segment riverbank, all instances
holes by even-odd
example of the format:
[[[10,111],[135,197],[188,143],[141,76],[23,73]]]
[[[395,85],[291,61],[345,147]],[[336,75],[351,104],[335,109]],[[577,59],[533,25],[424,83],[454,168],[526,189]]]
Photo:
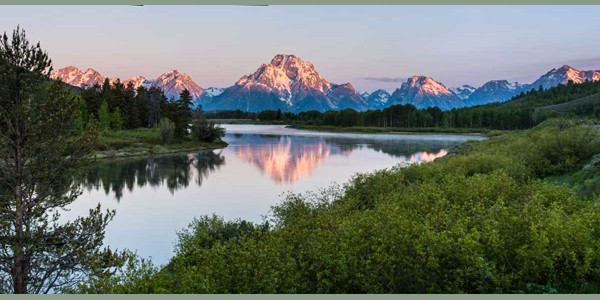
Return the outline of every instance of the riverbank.
[[[296,125],[287,125],[288,128],[315,131],[321,131],[337,133],[350,133],[373,134],[450,134],[473,135],[496,136],[511,132],[509,131],[493,130],[482,128],[440,128],[436,127],[430,128],[409,128],[387,127],[342,127],[323,125]]]
[[[510,130],[493,130],[485,128],[446,128],[434,127],[416,128],[394,127],[373,127],[361,126],[343,127],[327,125],[317,125],[295,124],[283,121],[263,121],[248,119],[213,119],[208,120],[217,124],[242,125],[284,125],[288,128],[315,131],[319,131],[335,133],[349,133],[372,134],[450,134],[473,135],[484,135],[489,137],[496,136],[511,132]]]
[[[106,159],[130,157],[153,155],[209,150],[223,148],[227,147],[227,143],[219,140],[213,143],[202,142],[193,140],[189,138],[174,141],[170,144],[166,145],[162,145],[160,139],[160,131],[156,128],[138,128],[140,129],[128,130],[110,131],[101,133],[98,139],[95,150],[94,159]]]
[[[217,124],[238,125],[289,125],[289,122],[281,121],[263,121],[248,119],[210,119],[207,121],[212,122]]]
[[[93,278],[80,287],[79,293],[275,293],[500,293],[599,293],[597,274],[600,269],[600,226],[600,199],[598,193],[579,182],[579,170],[587,172],[597,167],[600,153],[600,137],[598,132],[574,120],[549,120],[525,132],[515,132],[464,146],[457,152],[429,163],[398,167],[357,175],[349,182],[313,193],[289,194],[280,204],[273,206],[270,221],[259,224],[240,220],[228,221],[215,215],[199,217],[180,233],[174,256],[166,266],[154,266],[147,260],[136,260],[107,278]],[[569,184],[557,184],[552,180],[568,174]]]

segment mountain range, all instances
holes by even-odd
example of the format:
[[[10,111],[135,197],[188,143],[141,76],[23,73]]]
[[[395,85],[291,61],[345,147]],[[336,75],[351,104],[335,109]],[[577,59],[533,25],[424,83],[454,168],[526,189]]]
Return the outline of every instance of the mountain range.
[[[168,98],[177,99],[182,90],[187,89],[195,100],[195,105],[202,105],[205,110],[239,110],[256,112],[268,109],[295,112],[314,110],[322,111],[350,108],[360,111],[371,109],[382,109],[395,104],[411,104],[419,108],[424,108],[436,106],[443,110],[505,101],[520,93],[541,87],[545,89],[570,82],[577,83],[600,80],[600,70],[581,71],[566,65],[549,71],[530,84],[524,84],[502,80],[490,80],[478,88],[468,85],[450,88],[430,77],[424,76],[412,76],[391,93],[381,89],[369,93],[365,92],[360,93],[349,83],[338,84],[329,82],[318,73],[312,63],[305,61],[294,55],[277,54],[269,63],[262,64],[255,72],[243,76],[232,86],[225,88],[210,87],[202,88],[188,75],[173,69],[152,80],[138,75],[121,82],[127,86],[130,82],[135,89],[140,86],[161,88]],[[76,87],[90,87],[96,84],[102,85],[107,78],[90,67],[85,72],[73,66],[69,66],[51,73],[51,77]],[[120,80],[116,78],[108,78],[109,82],[113,84]]]
[[[76,67],[69,66],[53,72],[52,71],[51,78],[58,79],[70,85],[83,88],[88,88],[97,84],[101,86],[107,78],[111,84],[116,84],[116,82],[120,82],[127,86],[131,83],[135,89],[141,86],[148,88],[155,87],[164,91],[166,98],[171,98],[178,99],[180,94],[184,89],[188,90],[193,98],[197,100],[205,96],[210,97],[218,95],[223,90],[219,88],[211,88],[203,89],[196,84],[189,75],[182,73],[177,70],[171,70],[161,75],[154,80],[148,79],[143,76],[135,76],[122,81],[118,78],[108,78],[102,75],[96,70],[89,68],[84,72]]]

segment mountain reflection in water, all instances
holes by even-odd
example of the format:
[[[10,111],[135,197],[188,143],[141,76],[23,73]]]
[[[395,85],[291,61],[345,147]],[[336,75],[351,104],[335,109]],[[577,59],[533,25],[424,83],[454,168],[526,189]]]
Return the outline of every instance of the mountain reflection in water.
[[[183,155],[172,155],[143,158],[135,158],[100,162],[88,168],[84,180],[84,186],[89,190],[103,190],[107,195],[112,192],[118,201],[122,198],[124,189],[131,191],[137,186],[165,187],[173,194],[176,190],[188,187],[192,181],[199,186],[214,172],[219,170],[225,163],[226,152],[243,162],[252,164],[277,184],[291,184],[309,176],[325,161],[336,156],[349,157],[354,150],[366,148],[398,158],[399,162],[430,162],[447,154],[447,149],[455,146],[460,142],[449,140],[370,139],[323,137],[292,135],[243,134],[227,134],[227,140],[230,146],[226,149]]]
[[[439,148],[448,145],[432,142],[429,146],[431,152],[423,151],[411,152],[417,149],[423,149],[423,142],[411,144],[404,141],[400,143],[387,140],[374,140],[366,144],[362,141],[351,139],[318,138],[297,136],[239,135],[232,140],[239,146],[233,148],[240,160],[253,164],[277,183],[292,183],[310,175],[320,162],[337,155],[349,156],[354,149],[365,147],[388,154],[409,162],[429,162],[445,155],[448,151]]]
[[[152,261],[158,264],[166,264],[172,255],[178,232],[199,216],[215,214],[229,220],[241,219],[253,222],[262,222],[273,206],[278,204],[287,192],[303,193],[347,182],[358,172],[371,172],[400,164],[404,165],[416,162],[428,162],[445,155],[447,151],[468,140],[482,138],[474,136],[440,135],[376,135],[311,132],[291,129],[278,125],[225,125],[227,133],[224,139],[229,144],[228,148],[187,154],[179,154],[111,160],[101,160],[85,169],[77,180],[84,188],[82,195],[62,214],[66,221],[87,214],[100,203],[103,208],[115,210],[116,214],[106,230],[105,244],[113,248],[135,250],[141,257],[152,257]]]

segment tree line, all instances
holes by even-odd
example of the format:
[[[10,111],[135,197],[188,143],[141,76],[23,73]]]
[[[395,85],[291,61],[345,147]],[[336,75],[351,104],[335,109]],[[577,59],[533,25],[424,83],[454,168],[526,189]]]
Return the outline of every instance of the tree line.
[[[126,86],[118,80],[112,84],[107,78],[102,85],[96,84],[81,91],[80,95],[82,99],[81,107],[84,125],[92,117],[98,120],[101,130],[110,130],[133,129],[142,127],[151,128],[157,126],[162,118],[167,118],[175,124],[175,136],[180,137],[184,136],[187,126],[192,122],[194,113],[192,109],[192,98],[188,90],[183,90],[178,99],[168,99],[162,90],[153,86],[148,88],[141,86],[136,89],[130,81]]]
[[[444,111],[437,107],[431,107],[424,109],[417,109],[413,104],[393,105],[381,110],[371,110],[360,112],[350,109],[323,112],[311,111],[296,113],[268,110],[255,113],[239,111],[224,111],[207,113],[207,117],[217,119],[250,119],[271,122],[277,121],[310,125],[322,125],[346,127],[360,126],[379,127],[428,128],[432,127],[447,128],[483,128],[507,130],[530,128],[557,114],[534,114],[535,108],[555,104],[563,103],[600,92],[600,82],[586,82],[579,84],[574,84],[571,80],[569,83],[545,90],[542,87],[521,93],[505,102],[470,107],[460,108]],[[600,116],[600,104],[588,104],[584,107],[574,110],[576,115],[589,115]]]
[[[117,130],[128,130],[140,128],[149,128],[160,127],[162,144],[169,144],[172,139],[181,140],[187,137],[191,133],[197,140],[212,142],[224,135],[223,129],[207,122],[203,115],[201,106],[193,108],[193,99],[189,91],[185,89],[181,92],[178,99],[167,98],[162,90],[152,86],[148,88],[142,86],[135,88],[131,82],[126,85],[118,81],[112,83],[106,78],[102,85],[96,84],[88,88],[81,90],[81,115],[79,123],[82,129],[92,119],[98,120],[100,131]]]

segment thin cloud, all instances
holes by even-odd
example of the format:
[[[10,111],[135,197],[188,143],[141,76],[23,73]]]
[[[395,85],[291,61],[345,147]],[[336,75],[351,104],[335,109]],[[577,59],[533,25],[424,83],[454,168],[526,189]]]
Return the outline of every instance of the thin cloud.
[[[595,69],[600,69],[600,57],[590,57],[586,58],[572,59],[552,61],[532,63],[527,65],[524,65],[519,68],[524,69],[528,69],[532,67],[536,67],[537,68],[541,67],[548,68],[549,71],[552,68],[558,68],[566,64],[571,66],[575,68],[580,67],[578,68]]]
[[[361,77],[358,79],[364,80],[373,81],[390,83],[397,82],[403,82],[407,80],[407,78],[401,77]]]
[[[598,68],[600,67],[600,57],[596,57],[592,58],[587,58],[572,60],[571,63],[581,65]]]

